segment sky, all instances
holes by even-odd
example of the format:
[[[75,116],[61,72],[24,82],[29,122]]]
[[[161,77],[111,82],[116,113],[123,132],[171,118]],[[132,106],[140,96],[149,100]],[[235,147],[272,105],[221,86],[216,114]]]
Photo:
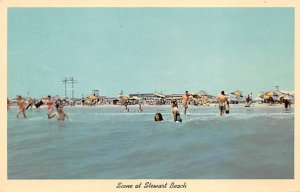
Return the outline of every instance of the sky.
[[[13,99],[17,95],[28,96],[37,98],[49,95],[65,96],[64,84],[60,82],[66,77],[73,77],[77,82],[74,86],[75,97],[88,96],[93,89],[100,90],[100,95],[111,97],[116,97],[122,89],[125,94],[136,93],[161,92],[165,94],[176,93],[183,93],[187,90],[192,93],[203,90],[212,95],[218,95],[221,91],[230,92],[241,90],[245,94],[273,90],[277,84],[281,90],[294,90],[294,8],[289,8],[8,8],[8,59],[7,63],[8,97]],[[68,85],[67,97],[71,97],[71,86]]]

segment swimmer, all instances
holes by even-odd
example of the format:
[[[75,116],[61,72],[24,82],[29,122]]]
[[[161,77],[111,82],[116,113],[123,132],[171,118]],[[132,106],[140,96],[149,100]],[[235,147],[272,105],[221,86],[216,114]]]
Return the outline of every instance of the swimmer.
[[[55,105],[56,109],[60,106],[62,105],[62,101],[59,97],[55,102]]]
[[[143,111],[141,103],[139,101],[138,106],[138,112],[142,112]]]
[[[52,111],[51,110],[48,114],[48,119],[50,119],[54,117],[56,117],[57,120],[64,121],[65,119],[66,118],[71,121],[71,120],[68,116],[63,110],[63,106],[61,105],[57,107],[57,112],[53,114],[52,115]]]
[[[229,114],[229,101],[227,100],[225,104],[225,113],[228,114]]]
[[[171,103],[172,111],[174,119],[174,122],[182,122],[182,120],[180,116],[179,109],[178,111],[178,106],[176,101],[172,101]]]
[[[190,102],[190,96],[188,92],[189,91],[185,91],[185,95],[182,96],[182,104],[184,108],[184,113],[186,116],[186,113],[188,106]]]
[[[29,98],[28,101],[29,104],[27,105],[26,110],[30,107],[30,110],[32,110],[32,108],[35,103],[35,101],[33,99]]]
[[[50,95],[48,95],[48,98],[46,103],[48,107],[48,110],[53,110],[53,103]]]
[[[224,116],[225,107],[225,103],[227,100],[225,96],[225,95],[224,91],[222,91],[220,96],[217,98],[217,102],[219,103],[220,116]]]
[[[126,103],[124,104],[125,108],[124,112],[129,112],[129,110],[128,103]]]
[[[20,113],[23,113],[24,118],[26,118],[25,112],[26,108],[25,109],[26,104],[24,98],[23,100],[21,96],[17,96],[17,100],[19,107],[19,112],[17,114],[17,118],[18,118]]]
[[[285,95],[283,99],[285,107],[286,112],[288,109],[289,108],[291,108],[291,103],[290,99],[288,95]]]
[[[154,117],[154,120],[157,121],[163,121],[163,118],[161,113],[156,113]]]

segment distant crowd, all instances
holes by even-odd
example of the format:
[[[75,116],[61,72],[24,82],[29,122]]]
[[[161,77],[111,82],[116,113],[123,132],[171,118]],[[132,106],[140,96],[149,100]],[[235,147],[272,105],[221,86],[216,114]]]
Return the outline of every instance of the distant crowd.
[[[40,100],[30,99],[26,100],[21,96],[17,96],[16,101],[18,105],[18,108],[17,119],[21,113],[25,119],[26,117],[26,110],[30,108],[31,110],[34,106],[37,110],[42,106],[46,106],[49,112],[48,111],[47,117],[50,119],[55,117],[58,120],[63,121],[66,119],[71,120],[69,116],[63,111],[63,106],[74,106],[76,101],[63,99],[57,97],[53,99],[49,94],[49,96]],[[229,114],[230,108],[230,103],[227,96],[226,98],[225,91],[221,91],[220,95],[217,97],[216,102],[219,107],[219,113],[222,118],[225,114]],[[178,100],[175,99],[171,101],[171,109],[172,115],[174,122],[182,122],[182,119],[180,115],[180,112],[178,108]],[[191,103],[192,98],[188,91],[185,91],[185,94],[181,97],[180,102],[183,108],[183,114],[186,115],[188,107]],[[284,103],[285,109],[288,110],[291,106],[291,100],[287,97],[280,98],[280,103]],[[252,92],[246,98],[246,103],[245,107],[249,107],[254,106],[252,96]],[[154,117],[154,121],[163,121],[163,117],[161,113],[157,113]],[[129,104],[127,100],[123,104],[125,108],[123,112],[129,112]],[[137,111],[142,112],[143,110],[141,101],[137,104],[138,108]],[[7,109],[10,109],[10,105],[13,103],[7,97]],[[81,100],[81,105],[84,105],[85,100]],[[55,108],[56,112],[53,112]]]

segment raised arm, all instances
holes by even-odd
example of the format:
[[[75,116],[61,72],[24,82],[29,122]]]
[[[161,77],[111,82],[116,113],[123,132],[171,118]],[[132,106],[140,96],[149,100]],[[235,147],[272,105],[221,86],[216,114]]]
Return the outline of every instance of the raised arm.
[[[48,119],[50,119],[54,117],[55,115],[56,114],[52,114],[51,112],[46,115],[48,115]]]
[[[65,113],[65,118],[66,118],[70,121],[72,121],[69,116]]]

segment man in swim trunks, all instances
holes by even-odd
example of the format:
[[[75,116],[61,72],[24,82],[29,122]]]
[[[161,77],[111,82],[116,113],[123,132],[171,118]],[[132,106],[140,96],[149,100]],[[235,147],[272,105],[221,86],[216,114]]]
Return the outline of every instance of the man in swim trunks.
[[[51,110],[49,114],[48,112],[48,119],[50,119],[54,117],[56,117],[57,120],[64,121],[66,117],[68,120],[71,120],[68,116],[63,110],[63,106],[61,105],[57,107],[57,112],[55,113],[53,115]]]
[[[188,105],[190,101],[190,96],[188,92],[189,91],[185,91],[185,95],[182,96],[182,103],[184,110],[184,114],[186,114],[186,110],[187,112]]]
[[[26,104],[24,98],[23,100],[21,96],[17,96],[17,100],[19,107],[19,112],[17,114],[17,118],[18,118],[20,113],[23,113],[24,118],[26,118],[25,112],[26,108]]]
[[[226,104],[227,98],[226,99],[225,95],[224,91],[222,91],[220,96],[217,98],[217,102],[219,103],[220,116],[224,116],[225,106],[225,102]]]

